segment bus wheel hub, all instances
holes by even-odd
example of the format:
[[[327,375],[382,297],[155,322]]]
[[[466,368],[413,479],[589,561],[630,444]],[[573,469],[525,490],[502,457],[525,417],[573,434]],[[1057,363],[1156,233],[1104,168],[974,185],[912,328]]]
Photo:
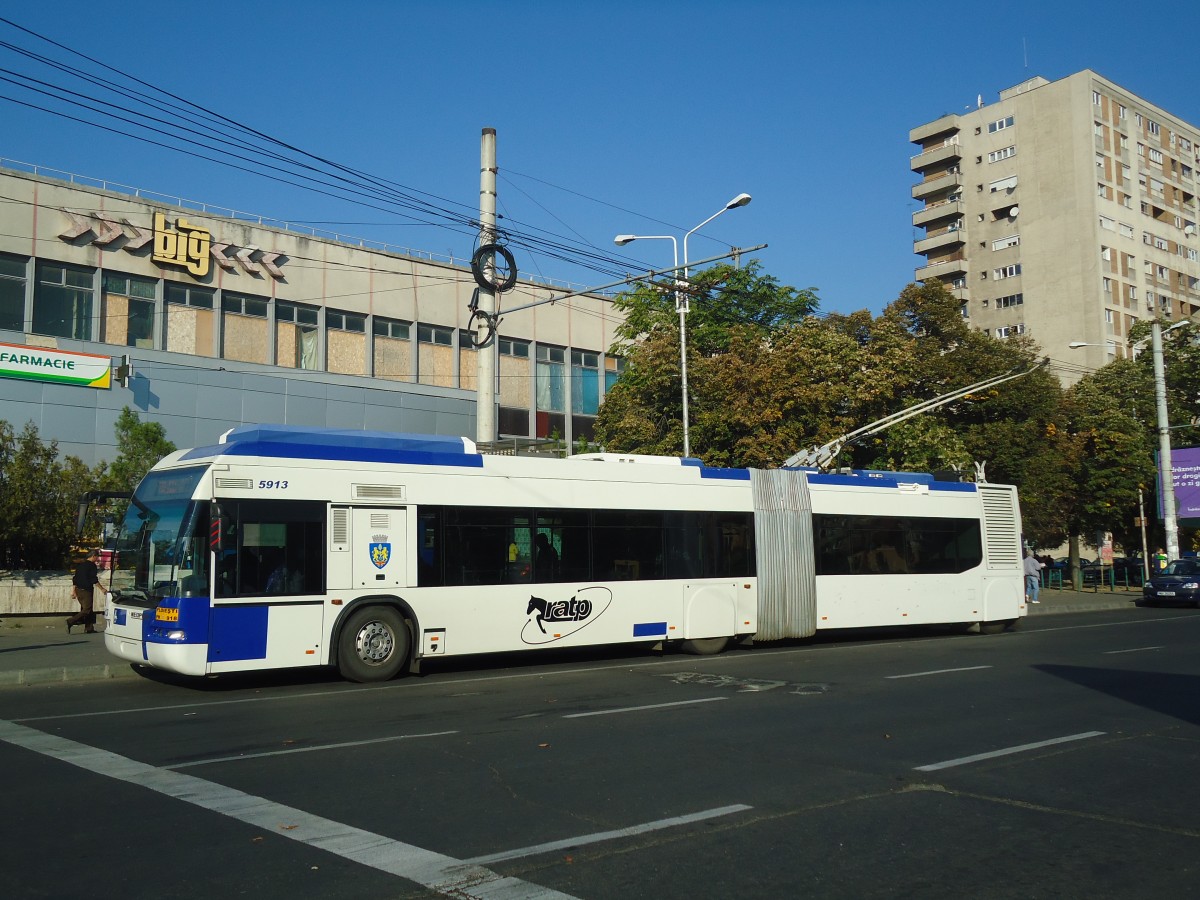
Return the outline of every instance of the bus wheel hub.
[[[394,647],[394,641],[391,632],[381,622],[369,622],[359,631],[356,637],[356,647],[358,655],[363,661],[373,664],[383,663],[392,654]]]

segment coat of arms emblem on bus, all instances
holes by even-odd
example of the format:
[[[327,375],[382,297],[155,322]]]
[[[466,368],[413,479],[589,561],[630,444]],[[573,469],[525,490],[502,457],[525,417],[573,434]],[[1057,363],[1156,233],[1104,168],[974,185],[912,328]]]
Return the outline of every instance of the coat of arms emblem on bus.
[[[377,568],[381,569],[386,566],[390,558],[391,545],[387,540],[387,534],[378,534],[373,536],[373,542],[369,544],[369,550],[372,563]]]
[[[579,631],[598,618],[607,610],[612,600],[612,592],[608,588],[593,586],[577,590],[568,600],[549,600],[531,594],[527,609],[527,618],[520,635],[522,642],[529,645],[548,644],[565,638]]]

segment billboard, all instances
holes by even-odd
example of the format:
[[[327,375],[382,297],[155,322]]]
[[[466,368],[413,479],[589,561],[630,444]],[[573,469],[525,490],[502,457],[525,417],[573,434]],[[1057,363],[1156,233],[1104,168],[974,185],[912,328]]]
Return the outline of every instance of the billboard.
[[[1200,518],[1200,447],[1189,447],[1172,449],[1172,479],[1175,493],[1178,519],[1193,519]]]
[[[0,343],[0,377],[69,384],[102,389],[109,389],[111,385],[111,357]]]

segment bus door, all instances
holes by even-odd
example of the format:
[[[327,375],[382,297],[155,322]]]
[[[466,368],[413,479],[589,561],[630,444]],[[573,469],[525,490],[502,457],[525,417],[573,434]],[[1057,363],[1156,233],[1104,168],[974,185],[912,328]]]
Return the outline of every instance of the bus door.
[[[351,542],[352,554],[352,576],[354,588],[388,590],[407,586],[409,561],[408,522],[408,510],[404,507],[378,508],[358,507],[353,510]]]

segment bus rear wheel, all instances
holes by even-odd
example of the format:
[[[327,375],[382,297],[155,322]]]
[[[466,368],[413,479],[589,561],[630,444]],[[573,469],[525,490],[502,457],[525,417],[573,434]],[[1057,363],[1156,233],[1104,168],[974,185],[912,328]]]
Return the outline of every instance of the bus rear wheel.
[[[341,675],[348,680],[361,683],[386,681],[395,677],[402,669],[409,655],[411,642],[408,629],[398,611],[389,606],[371,606],[352,613],[339,637],[338,666]]]
[[[686,653],[693,655],[714,655],[724,650],[729,640],[728,636],[703,639],[688,639],[681,642],[681,649]]]

